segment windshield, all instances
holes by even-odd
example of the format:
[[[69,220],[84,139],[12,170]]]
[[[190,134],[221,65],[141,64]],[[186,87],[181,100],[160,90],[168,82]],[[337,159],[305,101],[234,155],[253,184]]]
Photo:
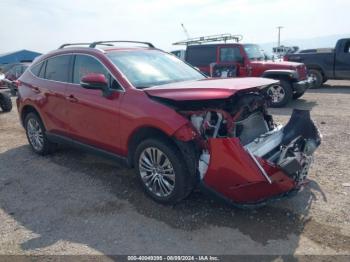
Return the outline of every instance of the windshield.
[[[193,68],[174,56],[157,50],[144,50],[140,51],[131,51],[113,52],[106,54],[111,60],[136,88],[140,89],[154,86],[183,81],[204,79],[205,76]]]
[[[252,60],[265,60],[265,56],[262,50],[259,45],[251,44],[247,44],[245,45],[244,46],[245,52],[246,52],[249,59]]]

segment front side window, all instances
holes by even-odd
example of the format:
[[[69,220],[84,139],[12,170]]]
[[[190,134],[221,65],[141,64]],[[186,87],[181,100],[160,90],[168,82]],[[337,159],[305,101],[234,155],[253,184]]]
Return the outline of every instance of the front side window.
[[[220,49],[220,62],[238,62],[242,61],[242,57],[240,51],[241,50],[237,47],[223,47],[221,48]]]
[[[119,83],[115,80],[103,65],[96,59],[90,56],[84,55],[76,55],[74,66],[73,83],[78,84],[80,84],[81,80],[81,78],[90,73],[96,73],[105,75],[106,79],[108,82],[110,88],[112,89],[121,90],[122,88]]]
[[[51,58],[50,57],[47,61],[45,74],[45,78],[49,80],[52,80],[62,82],[70,82],[69,71],[71,56],[69,55],[62,55]]]
[[[131,51],[113,52],[106,54],[117,67],[128,79],[133,85],[135,87],[140,89],[155,86],[176,82],[205,79],[205,76],[193,68],[174,56],[157,50],[144,50],[140,51]]]
[[[74,71],[73,82],[77,84],[79,84],[81,80],[81,78],[90,73],[97,73],[104,74],[107,80],[109,78],[109,74],[108,72],[100,62],[94,58],[90,56],[82,55],[76,55],[74,66]]]
[[[244,49],[247,55],[250,60],[256,60],[261,61],[265,59],[265,56],[262,50],[259,45],[251,44],[245,44],[244,47]]]

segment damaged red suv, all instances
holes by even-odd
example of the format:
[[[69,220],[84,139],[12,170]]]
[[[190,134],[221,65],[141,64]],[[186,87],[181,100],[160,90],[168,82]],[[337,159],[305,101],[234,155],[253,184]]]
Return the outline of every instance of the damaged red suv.
[[[66,45],[37,59],[19,79],[19,95],[17,101],[20,118],[25,129],[31,147],[37,153],[43,155],[53,152],[58,144],[65,143],[102,154],[124,160],[130,167],[134,167],[145,192],[156,201],[163,203],[174,203],[183,199],[198,185],[239,206],[257,205],[298,191],[307,175],[313,153],[320,144],[320,134],[310,118],[309,111],[295,110],[287,126],[277,125],[267,111],[269,100],[266,90],[277,81],[261,78],[211,79],[175,57],[156,48],[150,43],[134,42],[122,41],[100,41],[81,47]]]

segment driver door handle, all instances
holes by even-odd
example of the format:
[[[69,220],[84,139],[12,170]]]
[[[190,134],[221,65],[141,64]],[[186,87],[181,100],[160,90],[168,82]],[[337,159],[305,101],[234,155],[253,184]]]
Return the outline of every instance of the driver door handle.
[[[70,95],[66,97],[67,100],[74,103],[78,102],[78,100],[74,95]]]

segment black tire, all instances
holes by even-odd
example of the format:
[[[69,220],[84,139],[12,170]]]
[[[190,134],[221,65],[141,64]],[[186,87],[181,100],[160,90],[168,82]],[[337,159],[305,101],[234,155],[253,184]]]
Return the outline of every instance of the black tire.
[[[154,138],[145,140],[138,145],[135,152],[134,162],[134,166],[139,180],[146,194],[156,201],[163,204],[174,204],[180,201],[189,195],[189,194],[193,189],[194,185],[192,184],[190,175],[185,164],[185,162],[182,155],[176,146],[170,140],[158,138],[156,139],[152,139]],[[167,157],[171,164],[171,167],[167,165],[167,168],[172,167],[174,171],[175,180],[174,183],[174,187],[169,195],[165,196],[161,196],[151,191],[147,182],[143,180],[139,165],[140,159],[144,154],[148,150],[149,150],[154,148],[159,150]],[[143,170],[143,174],[147,173],[147,177],[153,176],[150,171]],[[158,189],[160,189],[159,181],[158,183]],[[153,179],[149,179],[148,182]],[[157,182],[153,182],[154,185]],[[167,179],[168,182],[171,181]]]
[[[272,96],[271,90],[269,90],[273,88],[276,89],[281,89],[279,88],[283,89],[281,90],[284,94],[283,98],[281,100],[277,100],[271,99],[271,103],[270,106],[276,108],[282,107],[286,105],[288,102],[292,100],[293,94],[291,84],[289,81],[285,80],[280,80],[280,84],[275,86],[276,85],[271,86],[268,90],[268,95]]]
[[[35,113],[31,112],[32,113],[29,113],[25,116],[24,125],[28,141],[31,147],[34,152],[40,155],[46,155],[51,153],[55,151],[57,144],[53,143],[49,141],[46,135],[46,130],[39,116]],[[34,144],[30,138],[29,132],[29,121],[35,121],[38,125],[41,130],[42,134],[42,145],[40,148],[34,145]]]
[[[295,100],[303,96],[305,92],[300,92],[302,93],[294,93],[293,96],[294,101]]]
[[[4,93],[0,93],[0,106],[3,112],[10,112],[12,109],[12,101],[11,99],[9,95],[8,97],[8,95]]]
[[[308,73],[308,76],[314,78],[315,82],[313,86],[310,88],[316,89],[321,87],[324,82],[324,79],[322,73],[318,70],[314,69],[310,69]]]
[[[17,90],[13,88],[10,88],[10,92],[12,96],[17,96]]]

